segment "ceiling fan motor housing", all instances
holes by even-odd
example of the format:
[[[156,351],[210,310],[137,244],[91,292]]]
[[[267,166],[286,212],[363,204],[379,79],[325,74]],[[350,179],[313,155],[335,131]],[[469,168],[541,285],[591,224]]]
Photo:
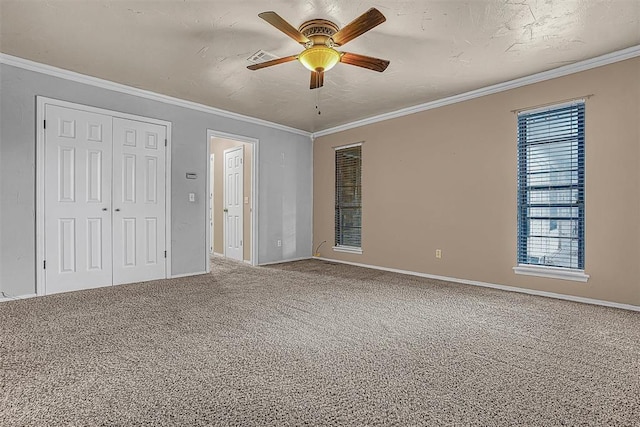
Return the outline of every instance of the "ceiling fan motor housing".
[[[334,43],[331,37],[339,30],[339,27],[333,22],[323,19],[315,19],[304,22],[299,28],[299,32],[301,33],[310,40],[307,47],[321,45],[325,45],[329,47],[333,47]]]

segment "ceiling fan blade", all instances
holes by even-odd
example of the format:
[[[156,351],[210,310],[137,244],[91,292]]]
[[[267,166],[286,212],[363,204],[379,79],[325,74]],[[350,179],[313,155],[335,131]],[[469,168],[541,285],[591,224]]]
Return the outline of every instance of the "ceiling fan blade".
[[[268,11],[259,14],[258,16],[293,39],[297,42],[304,45],[306,43],[310,40],[276,13],[272,11]]]
[[[338,45],[343,45],[370,30],[380,24],[386,21],[385,16],[375,8],[372,8],[348,24],[332,36],[334,43]]]
[[[344,52],[341,57],[340,62],[360,67],[369,69],[374,71],[383,72],[387,68],[390,63],[390,61],[378,58],[361,55],[352,53]]]
[[[310,89],[314,89],[319,88],[323,86],[324,75],[324,71],[311,71],[311,76]]]
[[[250,70],[256,70],[276,65],[292,61],[297,59],[297,55],[287,56],[289,57],[278,58],[273,60],[267,61],[261,63],[255,64],[246,67]]]

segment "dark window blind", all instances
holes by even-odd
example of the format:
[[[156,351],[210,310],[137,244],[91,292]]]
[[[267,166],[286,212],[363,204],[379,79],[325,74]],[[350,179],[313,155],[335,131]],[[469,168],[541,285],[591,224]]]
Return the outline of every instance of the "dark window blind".
[[[585,155],[584,144],[585,110],[584,101],[550,108],[543,111],[527,112],[518,114],[518,263],[580,269],[584,269],[584,247]]]
[[[336,246],[361,247],[362,190],[361,175],[362,161],[361,146],[355,146],[335,150],[335,155],[335,242]]]

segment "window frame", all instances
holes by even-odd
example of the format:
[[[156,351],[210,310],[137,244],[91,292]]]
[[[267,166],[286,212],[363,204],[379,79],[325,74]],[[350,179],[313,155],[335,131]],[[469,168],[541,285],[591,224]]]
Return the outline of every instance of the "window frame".
[[[516,274],[585,282],[590,278],[584,271],[585,239],[585,130],[586,104],[584,99],[578,99],[567,102],[518,112],[518,136],[517,153],[518,159],[517,230],[517,266],[512,268]],[[565,218],[577,221],[577,242],[578,250],[577,267],[567,267],[523,262],[528,258],[527,254],[530,236],[529,229],[531,215],[529,209],[542,208],[546,206],[532,204],[529,197],[532,190],[527,180],[533,175],[528,166],[530,159],[527,154],[526,146],[534,146],[527,136],[526,119],[536,115],[543,117],[545,113],[550,115],[564,111],[571,111],[575,109],[578,113],[578,128],[576,132],[577,147],[571,149],[570,156],[576,155],[577,165],[576,171],[578,183],[566,185],[549,185],[549,190],[556,190],[563,186],[572,191],[576,189],[578,202],[568,204],[559,202],[555,205],[549,202],[546,207],[550,210],[556,209],[577,208],[577,214]],[[548,214],[550,231],[553,223],[558,229],[558,218],[550,218],[554,215]],[[550,137],[545,141],[535,141],[535,145],[550,144],[557,144]],[[558,173],[558,170],[549,170],[548,173]]]
[[[357,143],[334,147],[334,165],[335,169],[334,174],[334,241],[333,251],[340,252],[356,254],[362,254],[362,172],[362,150],[363,142],[359,142]],[[356,246],[340,244],[338,236],[343,234],[343,231],[338,229],[341,225],[339,222],[339,211],[341,208],[338,198],[339,191],[338,182],[338,152],[342,150],[351,149],[356,147],[360,147],[359,183],[360,191],[360,203],[359,207],[360,213],[360,246]]]

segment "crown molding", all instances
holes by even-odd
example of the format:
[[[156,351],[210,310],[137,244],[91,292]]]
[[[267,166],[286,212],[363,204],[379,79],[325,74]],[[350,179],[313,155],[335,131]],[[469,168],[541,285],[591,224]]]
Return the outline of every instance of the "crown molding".
[[[528,76],[489,86],[464,93],[433,101],[374,116],[315,132],[311,135],[312,139],[392,119],[428,110],[485,96],[560,77],[633,58],[640,56],[640,45],[635,46],[557,68]]]
[[[218,116],[241,121],[271,128],[308,137],[311,137],[311,133],[303,130],[248,116],[165,95],[86,75],[40,63],[11,55],[0,53],[0,63],[80,83],[109,90],[139,97],[194,110],[211,114]]]
[[[469,100],[572,74],[622,61],[640,56],[640,44],[631,47],[543,72],[493,85],[456,95],[351,122],[312,133],[272,122],[180,99],[86,75],[6,54],[0,53],[0,63],[73,81],[118,92],[145,98],[190,109],[275,129],[308,137],[312,139],[396,118]]]

